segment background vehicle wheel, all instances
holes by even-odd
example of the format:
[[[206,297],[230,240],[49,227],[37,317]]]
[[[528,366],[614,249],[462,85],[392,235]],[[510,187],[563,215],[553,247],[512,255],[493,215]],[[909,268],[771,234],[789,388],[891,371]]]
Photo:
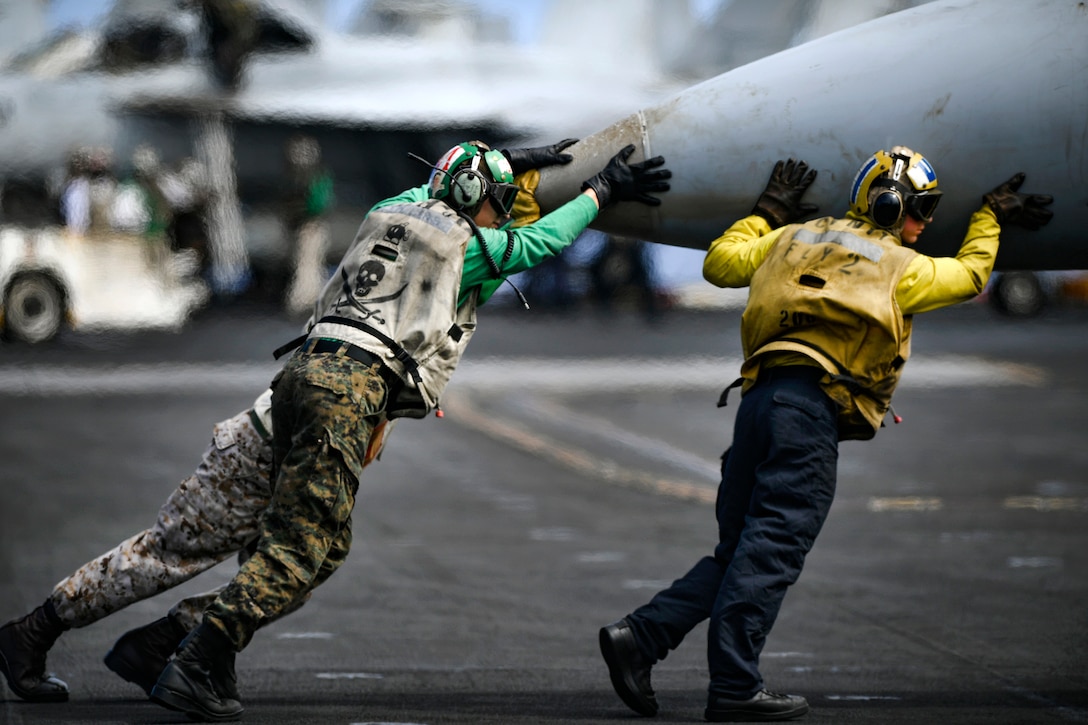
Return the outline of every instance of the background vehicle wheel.
[[[1030,272],[1008,272],[1000,275],[995,281],[991,294],[991,299],[996,309],[1003,314],[1015,317],[1025,317],[1039,314],[1046,305],[1046,294],[1038,276]]]
[[[8,286],[4,301],[4,333],[7,338],[32,343],[38,343],[50,340],[58,334],[65,318],[65,296],[59,284],[48,276],[40,273],[27,273],[15,277]]]

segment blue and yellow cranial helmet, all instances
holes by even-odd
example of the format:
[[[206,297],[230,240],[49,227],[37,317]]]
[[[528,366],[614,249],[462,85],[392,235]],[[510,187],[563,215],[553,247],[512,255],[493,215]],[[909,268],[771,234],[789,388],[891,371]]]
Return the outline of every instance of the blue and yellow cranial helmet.
[[[435,166],[428,183],[430,198],[443,200],[453,208],[474,216],[486,200],[490,200],[502,215],[510,215],[518,191],[510,163],[500,151],[492,150],[483,142],[473,141],[459,144],[445,153]]]
[[[899,229],[906,215],[923,222],[931,222],[942,193],[937,187],[938,181],[932,165],[921,155],[904,146],[894,146],[889,153],[880,149],[862,165],[854,179],[850,192],[849,205],[852,212],[869,220],[879,227],[891,230]]]

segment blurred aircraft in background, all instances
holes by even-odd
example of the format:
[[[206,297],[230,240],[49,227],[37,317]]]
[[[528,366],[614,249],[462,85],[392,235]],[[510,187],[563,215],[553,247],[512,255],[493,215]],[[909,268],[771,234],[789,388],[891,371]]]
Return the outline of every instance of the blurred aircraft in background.
[[[632,0],[623,14],[602,0],[559,5],[565,19],[593,37],[580,51],[560,52],[546,39],[534,47],[513,42],[505,25],[492,21],[467,2],[371,0],[361,10],[353,34],[332,33],[321,22],[320,3],[291,0],[248,0],[256,19],[256,31],[237,84],[224,84],[207,60],[220,52],[201,16],[202,3],[191,0],[117,0],[101,24],[83,31],[60,32],[11,59],[0,71],[0,221],[28,224],[38,220],[56,221],[58,188],[64,170],[78,149],[109,148],[117,175],[128,173],[134,149],[149,143],[168,166],[194,156],[207,168],[212,201],[209,247],[237,266],[251,266],[258,277],[282,275],[291,244],[282,220],[285,196],[291,192],[284,148],[300,132],[317,141],[325,167],[335,181],[336,204],[330,216],[332,257],[351,241],[361,213],[375,201],[426,179],[426,169],[408,159],[408,151],[431,159],[465,138],[481,138],[495,144],[548,141],[583,133],[678,90],[687,83],[662,72],[655,48],[662,30],[693,21],[660,0]],[[578,35],[560,23],[552,23],[556,37]]]
[[[253,0],[259,14],[259,33],[238,90],[225,90],[213,81],[203,60],[207,43],[193,2],[119,0],[99,28],[59,34],[14,58],[0,75],[0,176],[42,179],[62,168],[73,148],[108,145],[122,164],[139,144],[150,141],[167,161],[195,153],[191,121],[209,113],[222,113],[232,126],[242,201],[255,202],[268,195],[283,174],[283,145],[292,134],[302,130],[317,137],[338,184],[338,197],[349,206],[363,206],[420,179],[419,170],[404,162],[408,150],[433,159],[456,141],[475,136],[500,144],[519,139],[555,139],[585,133],[681,89],[685,83],[660,71],[650,37],[659,28],[686,20],[683,13],[665,13],[666,3],[637,0],[621,15],[600,0],[583,0],[577,15],[593,25],[596,53],[555,53],[547,42],[537,46],[518,45],[464,2],[368,2],[352,36],[327,31],[309,5],[289,0]]]
[[[30,226],[60,222],[58,198],[66,169],[92,150],[106,149],[115,176],[131,174],[134,151],[148,143],[167,167],[194,156],[203,165],[210,194],[208,245],[213,262],[213,290],[229,289],[247,267],[258,277],[278,278],[293,261],[282,211],[291,188],[285,151],[289,141],[302,133],[318,142],[323,164],[336,182],[330,258],[351,241],[361,213],[376,200],[426,179],[427,170],[407,159],[409,151],[432,159],[464,138],[483,138],[495,144],[548,141],[583,133],[687,85],[662,71],[656,48],[665,29],[674,35],[690,31],[691,17],[663,0],[632,0],[620,14],[607,2],[556,3],[560,16],[537,46],[515,44],[504,24],[491,21],[467,2],[371,0],[361,9],[353,35],[333,33],[321,23],[321,3],[298,0],[248,0],[256,25],[235,83],[219,61],[223,47],[201,13],[210,7],[240,5],[209,0],[117,0],[96,27],[57,33],[9,59],[0,70],[0,223]],[[37,285],[17,318],[56,334],[58,300],[76,298],[59,285]],[[584,38],[579,49],[558,50],[549,39]],[[8,256],[7,266],[18,271],[34,251],[22,245],[28,256]],[[29,234],[19,238],[34,240],[50,235]]]

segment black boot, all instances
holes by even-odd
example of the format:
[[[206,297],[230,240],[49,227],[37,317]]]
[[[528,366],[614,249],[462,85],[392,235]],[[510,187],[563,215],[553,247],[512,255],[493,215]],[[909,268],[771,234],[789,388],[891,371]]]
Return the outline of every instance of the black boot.
[[[791,720],[801,717],[807,713],[809,708],[805,698],[795,695],[785,695],[771,692],[763,689],[747,700],[736,700],[710,694],[705,712],[705,720],[712,722],[758,722]]]
[[[645,716],[654,716],[658,710],[658,705],[651,683],[650,677],[652,662],[648,661],[639,649],[629,622],[625,618],[600,629],[599,634],[600,649],[608,667],[613,688],[626,705],[639,714]]]
[[[47,652],[63,632],[68,629],[57,616],[51,600],[47,600],[44,604],[22,618],[8,622],[0,628],[0,668],[13,692],[21,698],[31,702],[66,702],[70,693],[67,684],[45,670]]]
[[[119,638],[104,658],[107,667],[122,678],[139,686],[149,695],[165,666],[188,633],[186,629],[172,617],[168,615],[147,625],[128,631]]]
[[[150,692],[151,700],[170,709],[182,711],[194,719],[217,721],[238,719],[244,710],[238,698],[234,667],[235,653],[229,640],[220,630],[205,622],[192,631],[182,643],[175,658],[168,663]]]

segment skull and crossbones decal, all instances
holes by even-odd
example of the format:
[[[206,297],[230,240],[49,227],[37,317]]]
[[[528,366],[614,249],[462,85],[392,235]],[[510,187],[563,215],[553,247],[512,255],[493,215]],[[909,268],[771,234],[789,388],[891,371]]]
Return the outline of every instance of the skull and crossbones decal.
[[[345,300],[337,304],[338,309],[346,302],[361,312],[364,320],[372,318],[379,324],[384,324],[385,320],[376,309],[366,306],[388,301],[398,298],[408,286],[407,282],[398,290],[388,295],[371,297],[372,292],[384,279],[386,272],[385,264],[377,259],[367,259],[361,263],[353,277],[349,273],[347,266],[341,268],[342,290]],[[410,234],[403,225],[395,224],[388,228],[383,240],[399,245]]]
[[[385,273],[385,267],[382,263],[375,260],[368,260],[361,265],[356,275],[354,289],[354,295],[357,297],[367,297],[373,288],[379,284],[384,277]]]

